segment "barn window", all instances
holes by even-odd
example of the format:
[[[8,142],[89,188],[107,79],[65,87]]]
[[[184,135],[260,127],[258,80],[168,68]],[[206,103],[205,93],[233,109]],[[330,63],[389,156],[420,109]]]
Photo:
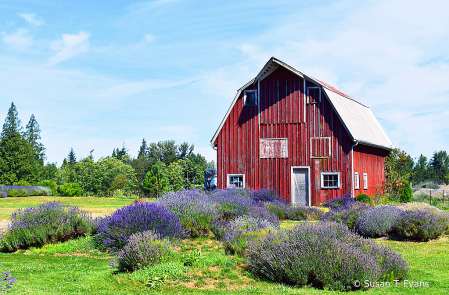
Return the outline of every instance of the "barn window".
[[[237,187],[244,188],[245,180],[245,175],[243,174],[228,174],[227,177],[227,185],[228,187],[233,186]]]
[[[264,139],[260,139],[260,158],[288,158],[288,139],[286,138],[262,138]]]
[[[356,172],[354,174],[354,189],[358,189],[357,190],[360,188],[359,185],[359,174],[360,173]]]
[[[308,104],[319,103],[321,102],[321,91],[320,87],[307,87],[307,102]]]
[[[257,106],[257,90],[244,90],[244,106]]]
[[[321,188],[339,188],[340,186],[340,172],[322,172],[321,175]]]
[[[367,173],[364,173],[363,176],[364,185],[364,189],[367,190],[368,188],[368,177]]]

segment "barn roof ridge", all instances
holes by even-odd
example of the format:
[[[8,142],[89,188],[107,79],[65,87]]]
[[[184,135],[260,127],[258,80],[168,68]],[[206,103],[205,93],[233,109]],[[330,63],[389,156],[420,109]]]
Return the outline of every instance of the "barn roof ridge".
[[[268,61],[257,75],[243,86],[238,89],[233,101],[221,123],[214,135],[211,141],[212,147],[231,111],[238,99],[241,93],[244,89],[260,80],[262,80],[269,75],[280,66],[305,79],[307,79],[319,85],[323,88],[325,94],[353,141],[365,144],[390,150],[394,147],[369,107],[356,100],[332,86],[300,71],[273,56]]]

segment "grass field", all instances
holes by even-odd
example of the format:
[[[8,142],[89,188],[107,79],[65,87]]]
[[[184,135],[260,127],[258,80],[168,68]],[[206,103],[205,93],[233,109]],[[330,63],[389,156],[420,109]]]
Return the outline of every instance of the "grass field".
[[[201,238],[185,240],[170,260],[155,267],[129,273],[115,273],[108,265],[112,254],[100,252],[93,247],[91,236],[63,243],[9,253],[0,253],[0,263],[5,263],[0,268],[0,273],[7,270],[11,271],[11,275],[18,277],[13,294],[192,294],[337,294],[338,292],[302,287],[286,286],[257,279],[247,271],[244,259],[224,254],[224,249],[218,241],[210,238]],[[449,294],[449,241],[447,235],[437,240],[419,243],[378,239],[377,242],[386,244],[399,253],[407,260],[411,270],[409,281],[427,283],[429,287],[410,288],[407,282],[399,282],[397,287],[393,281],[390,287],[378,287],[356,293],[365,294]],[[68,198],[35,197],[23,198],[0,199],[0,209],[25,207],[23,200],[29,206],[36,205],[49,200],[56,200],[83,208],[95,208],[104,213],[109,213],[116,208],[129,204],[132,200],[84,198]],[[202,254],[188,266],[183,265],[197,248]],[[283,221],[280,228],[290,228],[298,222]]]
[[[77,206],[84,210],[88,211],[95,214],[109,214],[113,212],[118,208],[133,203],[132,199],[101,198],[87,197],[64,197],[42,196],[32,196],[28,197],[0,198],[0,220],[8,220],[12,212],[20,208],[24,208],[38,205],[50,201],[56,201],[73,206]]]

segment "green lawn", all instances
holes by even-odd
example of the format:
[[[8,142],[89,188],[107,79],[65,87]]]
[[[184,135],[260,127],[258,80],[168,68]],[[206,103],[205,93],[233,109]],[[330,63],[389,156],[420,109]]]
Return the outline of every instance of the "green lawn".
[[[155,269],[149,269],[128,274],[115,274],[108,265],[111,255],[92,248],[89,237],[60,244],[45,246],[39,249],[23,250],[8,254],[0,253],[0,263],[4,263],[0,271],[10,270],[11,274],[18,277],[15,285],[17,294],[213,294],[329,294],[334,292],[304,287],[292,287],[259,280],[246,271],[244,261],[238,257],[223,255],[224,251],[220,243],[212,239],[203,238],[187,240],[171,259],[171,263],[166,263]],[[404,281],[386,288],[373,288],[367,291],[358,291],[362,294],[449,294],[449,271],[448,236],[435,241],[420,243],[379,240],[402,254],[411,267],[410,282],[427,282],[430,287],[414,288],[404,287]],[[187,267],[181,266],[184,256],[196,249],[201,249],[201,258],[192,266]],[[164,273],[169,277],[162,279]]]
[[[28,197],[0,198],[0,220],[8,220],[12,212],[20,208],[24,208],[39,205],[45,202],[52,201],[56,201],[73,206],[77,206],[85,210],[95,214],[109,214],[113,212],[118,208],[132,203],[133,199],[102,198],[88,197],[64,197],[42,196],[32,196]]]

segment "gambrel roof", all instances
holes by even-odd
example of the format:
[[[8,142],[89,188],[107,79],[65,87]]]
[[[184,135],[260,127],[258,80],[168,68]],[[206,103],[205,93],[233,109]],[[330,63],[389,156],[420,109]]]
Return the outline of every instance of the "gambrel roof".
[[[389,150],[394,148],[391,142],[372,112],[369,108],[333,87],[321,81],[303,73],[272,56],[256,77],[239,89],[232,103],[220,125],[210,142],[213,146],[225,122],[243,90],[252,85],[262,80],[278,68],[282,67],[302,78],[312,82],[321,87],[322,91],[328,99],[350,136],[353,142]]]

